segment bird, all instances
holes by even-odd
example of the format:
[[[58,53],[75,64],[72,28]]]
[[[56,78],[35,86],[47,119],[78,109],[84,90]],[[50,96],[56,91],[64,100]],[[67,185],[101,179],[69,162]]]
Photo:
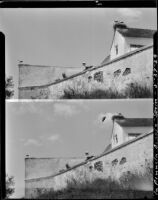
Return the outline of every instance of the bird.
[[[106,116],[105,115],[102,119],[102,123],[106,118]]]

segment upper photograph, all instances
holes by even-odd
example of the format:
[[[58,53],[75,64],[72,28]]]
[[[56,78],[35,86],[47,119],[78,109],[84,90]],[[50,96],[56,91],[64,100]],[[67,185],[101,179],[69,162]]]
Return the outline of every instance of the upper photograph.
[[[157,12],[156,8],[11,8],[2,8],[0,11],[0,30],[5,36],[5,61],[6,99],[102,99],[153,98],[153,51],[154,41],[153,37],[157,30]]]

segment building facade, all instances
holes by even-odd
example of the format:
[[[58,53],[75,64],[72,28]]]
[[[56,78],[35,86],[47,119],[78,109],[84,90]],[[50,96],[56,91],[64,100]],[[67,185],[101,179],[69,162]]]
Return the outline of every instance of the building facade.
[[[149,29],[131,28],[127,26],[124,22],[120,22],[116,21],[115,22],[113,26],[114,32],[111,47],[109,53],[109,54],[104,60],[102,63],[102,64],[121,56],[126,54],[139,48],[150,45],[153,45],[153,36],[156,31],[154,30]]]
[[[112,134],[111,143],[112,148],[113,148],[135,138],[143,134],[148,133],[153,131],[153,119],[151,118],[115,118],[113,121],[113,130]]]

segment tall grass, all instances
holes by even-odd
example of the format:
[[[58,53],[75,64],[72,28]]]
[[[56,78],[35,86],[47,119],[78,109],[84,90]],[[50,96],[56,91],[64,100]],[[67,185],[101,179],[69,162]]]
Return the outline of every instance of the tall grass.
[[[121,184],[126,180],[122,178],[120,182],[112,180],[113,179],[104,179],[98,178],[91,182],[90,181],[82,182],[75,181],[77,180],[73,178],[71,180],[67,182],[67,188],[57,191],[55,191],[52,189],[48,191],[44,190],[38,191],[38,199],[126,199],[147,198],[152,198],[153,194],[151,191],[145,191],[133,190],[129,187],[123,188],[125,187]],[[133,174],[130,175],[130,180],[131,180],[137,176]]]
[[[70,87],[69,85],[65,90],[64,88],[64,93],[61,97],[61,99],[112,99],[119,98],[117,99],[128,98],[152,98],[153,96],[153,92],[151,88],[147,87],[147,85],[142,85],[135,82],[136,83],[131,83],[127,85],[127,86],[124,90],[120,91],[117,90],[112,88],[104,89],[96,89],[92,90],[82,89],[84,88],[77,89],[72,86]]]

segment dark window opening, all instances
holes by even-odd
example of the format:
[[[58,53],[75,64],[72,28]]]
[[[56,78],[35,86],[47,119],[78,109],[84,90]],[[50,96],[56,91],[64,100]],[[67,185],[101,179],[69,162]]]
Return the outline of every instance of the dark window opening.
[[[88,76],[88,82],[90,82],[92,80],[92,76]]]
[[[120,75],[121,71],[120,69],[114,72],[114,77],[116,77]]]
[[[121,159],[119,164],[123,164],[127,162],[126,158],[125,157],[121,157],[123,158]]]
[[[118,139],[117,135],[114,135],[113,138],[115,143],[118,143]]]
[[[118,162],[118,160],[116,159],[112,161],[112,166],[115,166]]]
[[[141,133],[128,133],[129,138],[131,138],[132,139],[137,137],[141,135]]]
[[[94,169],[96,169],[98,171],[102,171],[103,173],[103,162],[101,161],[99,161],[94,164]]]
[[[143,47],[145,45],[132,44],[130,44],[130,48],[136,49],[139,48]]]
[[[103,71],[99,71],[101,72],[96,72],[94,75],[94,80],[95,80],[99,82],[103,82]]]
[[[115,45],[115,50],[117,56],[118,53],[118,45]]]
[[[131,73],[131,68],[126,68],[122,75],[125,76]]]
[[[94,166],[89,166],[89,170],[92,171],[93,167]]]

